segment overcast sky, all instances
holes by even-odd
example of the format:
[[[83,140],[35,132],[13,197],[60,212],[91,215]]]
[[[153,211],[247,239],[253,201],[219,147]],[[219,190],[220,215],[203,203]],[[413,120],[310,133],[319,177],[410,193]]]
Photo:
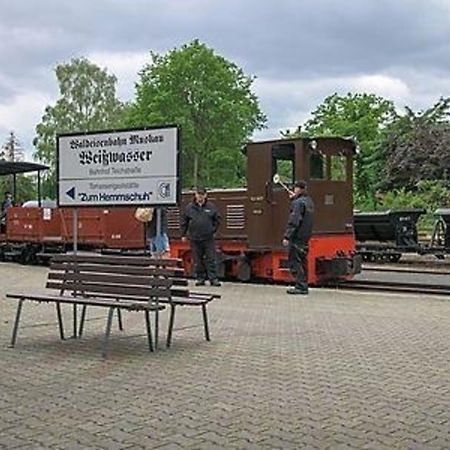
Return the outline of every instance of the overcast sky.
[[[165,52],[197,38],[242,68],[249,75],[256,75],[254,89],[268,118],[268,128],[254,138],[278,137],[280,130],[297,127],[324,98],[332,93],[363,92],[374,93],[394,101],[399,110],[407,105],[415,109],[428,108],[442,96],[450,96],[450,0],[247,0],[13,0],[0,0],[0,145],[5,142],[10,131],[14,131],[29,155],[33,151],[32,140],[36,124],[40,122],[45,106],[56,103],[58,91],[54,70],[57,65],[83,55],[118,77],[118,95],[121,100],[132,100],[138,72],[149,59],[149,51]]]

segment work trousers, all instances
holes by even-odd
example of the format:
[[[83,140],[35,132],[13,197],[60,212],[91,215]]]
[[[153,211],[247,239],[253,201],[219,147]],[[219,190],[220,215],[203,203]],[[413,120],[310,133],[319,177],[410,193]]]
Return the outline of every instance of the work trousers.
[[[308,243],[300,243],[290,242],[288,249],[289,252],[288,257],[288,263],[290,271],[293,276],[295,280],[295,287],[302,290],[308,290],[307,262],[308,258]]]
[[[216,257],[216,251],[214,241],[212,238],[207,240],[191,240],[190,242],[194,263],[194,269],[197,280],[217,280]]]

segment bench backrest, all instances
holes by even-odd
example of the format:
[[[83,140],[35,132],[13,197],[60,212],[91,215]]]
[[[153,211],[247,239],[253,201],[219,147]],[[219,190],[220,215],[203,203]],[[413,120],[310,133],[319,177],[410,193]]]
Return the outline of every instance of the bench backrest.
[[[78,253],[76,254],[55,254],[51,259],[52,262],[68,262],[73,261],[85,263],[119,265],[136,266],[140,267],[145,266],[167,268],[171,268],[176,271],[183,272],[182,264],[182,260],[174,258],[154,258],[146,256],[108,256]]]
[[[179,260],[156,260],[151,258],[127,257],[118,256],[76,255],[56,255],[52,258],[46,287],[48,288],[83,296],[107,295],[112,297],[140,299],[145,300],[170,299],[172,285],[185,286],[188,282],[180,277],[184,271],[177,267]]]

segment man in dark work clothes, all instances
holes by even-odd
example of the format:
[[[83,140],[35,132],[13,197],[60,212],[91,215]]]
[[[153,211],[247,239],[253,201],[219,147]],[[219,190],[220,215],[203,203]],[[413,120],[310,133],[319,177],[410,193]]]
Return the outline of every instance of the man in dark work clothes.
[[[312,234],[313,224],[314,205],[312,200],[307,193],[307,185],[305,181],[299,180],[294,185],[294,191],[291,197],[291,204],[290,213],[283,241],[283,245],[288,247],[289,254],[288,261],[290,270],[295,280],[295,287],[287,290],[287,294],[308,294],[308,279],[307,268],[308,244]]]
[[[217,207],[212,203],[208,201],[206,191],[204,188],[199,187],[195,189],[194,199],[186,208],[181,219],[181,224],[182,240],[185,241],[189,238],[191,250],[193,256],[197,286],[205,285],[206,278],[208,278],[212,286],[221,286],[217,276],[216,259],[216,251],[214,241],[214,235],[220,224],[220,216]]]

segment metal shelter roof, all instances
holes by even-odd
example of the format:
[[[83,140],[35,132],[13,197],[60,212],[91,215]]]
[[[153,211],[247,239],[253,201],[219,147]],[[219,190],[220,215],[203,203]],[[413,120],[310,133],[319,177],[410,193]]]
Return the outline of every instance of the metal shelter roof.
[[[0,176],[5,175],[15,174],[22,173],[37,171],[46,170],[49,168],[48,166],[36,163],[26,162],[20,162],[0,161]]]

